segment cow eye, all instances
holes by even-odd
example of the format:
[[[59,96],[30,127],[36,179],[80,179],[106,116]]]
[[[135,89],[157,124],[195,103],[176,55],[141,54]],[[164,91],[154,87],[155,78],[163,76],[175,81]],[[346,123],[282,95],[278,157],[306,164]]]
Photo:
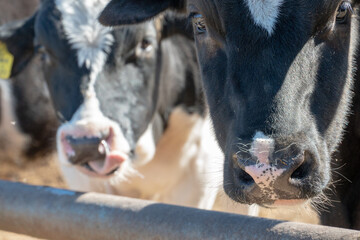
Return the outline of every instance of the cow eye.
[[[142,50],[146,51],[150,51],[153,47],[151,40],[145,38],[145,39],[142,40],[141,45]]]
[[[339,23],[346,23],[347,20],[350,13],[353,13],[353,10],[350,2],[346,1],[342,2],[337,11],[336,20]]]
[[[44,46],[40,45],[36,47],[36,51],[39,55],[40,54],[42,62],[47,63],[45,64],[50,64],[51,61],[50,58],[49,54],[47,50]]]
[[[198,34],[201,34],[206,32],[206,26],[204,17],[200,14],[194,14],[192,18],[192,21],[195,29]]]

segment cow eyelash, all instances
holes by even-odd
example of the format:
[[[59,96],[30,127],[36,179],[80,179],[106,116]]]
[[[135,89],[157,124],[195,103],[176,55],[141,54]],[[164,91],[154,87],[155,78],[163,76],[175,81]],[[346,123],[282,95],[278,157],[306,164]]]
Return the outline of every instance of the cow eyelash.
[[[46,50],[45,49],[42,45],[36,45],[35,48],[34,47],[36,53],[42,53]]]
[[[38,46],[35,46],[35,52],[39,54],[46,55],[48,55],[49,54],[47,50],[44,46],[40,45],[36,45]]]
[[[350,2],[348,1],[343,1],[338,8],[336,17],[336,21],[339,23],[346,23],[349,15],[354,13],[354,11]]]
[[[48,63],[50,62],[49,59],[49,55],[45,47],[41,45],[37,45],[36,47],[35,45],[35,52],[41,56],[41,60],[44,62]]]
[[[202,14],[197,13],[195,12],[196,13],[191,13],[188,18],[189,18],[189,21],[191,21],[197,34],[202,34],[206,32],[207,30],[205,20]]]

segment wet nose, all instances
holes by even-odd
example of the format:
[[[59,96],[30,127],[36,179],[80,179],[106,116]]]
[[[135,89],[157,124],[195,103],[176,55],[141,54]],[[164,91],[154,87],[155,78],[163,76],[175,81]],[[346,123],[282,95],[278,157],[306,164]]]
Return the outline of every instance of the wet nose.
[[[246,166],[242,169],[249,175],[250,175],[253,180],[257,185],[261,185],[262,183],[278,181],[281,178],[288,178],[283,181],[288,181],[295,171],[301,166],[304,161],[304,156],[302,155],[295,157],[290,160],[282,159],[278,159],[276,164],[272,164],[259,162],[255,164]],[[299,179],[305,176],[298,176]]]
[[[98,161],[104,161],[106,158],[106,153],[105,151],[101,151],[101,143],[104,139],[96,137],[89,138],[83,137],[85,138],[75,138],[67,135],[66,139],[73,151],[73,155],[69,156],[69,160],[72,164],[79,165],[85,164],[91,161],[97,160]]]
[[[257,158],[252,161],[255,164],[246,164],[245,161],[238,161],[239,170],[238,179],[239,183],[248,195],[255,195],[251,197],[261,197],[267,190],[277,194],[277,198],[283,198],[287,199],[298,198],[300,194],[298,186],[301,185],[310,174],[312,163],[311,155],[304,151],[296,156],[287,158],[277,158],[276,154],[273,157],[273,161],[269,162],[259,161]]]

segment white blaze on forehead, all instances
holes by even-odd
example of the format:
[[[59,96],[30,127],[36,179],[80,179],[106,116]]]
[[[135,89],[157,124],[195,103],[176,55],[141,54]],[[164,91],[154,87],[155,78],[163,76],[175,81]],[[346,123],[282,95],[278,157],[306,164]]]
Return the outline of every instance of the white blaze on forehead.
[[[270,35],[273,33],[278,17],[280,13],[280,8],[284,0],[244,0],[247,5],[249,9],[253,19],[256,25],[257,25],[264,28],[269,34]]]
[[[94,80],[103,67],[107,59],[108,54],[114,41],[114,37],[111,33],[111,29],[100,24],[97,19],[99,15],[109,1],[107,0],[56,0],[56,5],[62,16],[62,24],[67,37],[73,49],[77,51],[78,64],[80,68],[85,65],[92,73],[92,77]]]

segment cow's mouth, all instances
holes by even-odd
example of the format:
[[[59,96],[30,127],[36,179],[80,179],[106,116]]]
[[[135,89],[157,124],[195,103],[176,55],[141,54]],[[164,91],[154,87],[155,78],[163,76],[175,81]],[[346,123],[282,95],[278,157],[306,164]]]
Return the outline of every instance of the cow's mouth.
[[[96,171],[88,164],[90,163],[84,163],[86,164],[82,164],[81,166],[90,172],[92,172],[96,174]],[[116,168],[110,172],[106,174],[106,176],[110,176],[114,174],[118,169],[119,171],[119,167]]]
[[[104,178],[113,176],[116,172],[120,170],[122,163],[126,161],[128,157],[128,155],[117,149],[115,141],[115,135],[114,131],[111,127],[108,131],[95,135],[86,135],[75,131],[69,132],[63,132],[61,135],[61,142],[64,154],[69,162],[77,167],[77,169],[88,176]]]

